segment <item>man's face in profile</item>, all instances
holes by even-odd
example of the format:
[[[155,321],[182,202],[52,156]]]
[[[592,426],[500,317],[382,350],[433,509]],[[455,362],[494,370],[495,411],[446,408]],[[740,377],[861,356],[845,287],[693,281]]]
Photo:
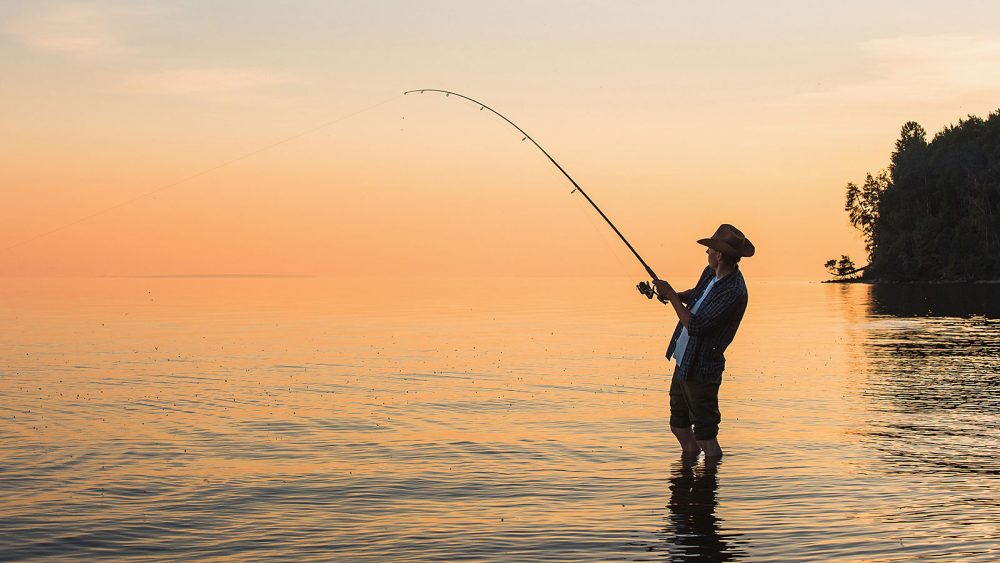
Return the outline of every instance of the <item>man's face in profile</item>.
[[[707,248],[706,252],[708,256],[708,266],[714,270],[718,268],[719,263],[721,259],[721,252],[715,250],[711,248]]]

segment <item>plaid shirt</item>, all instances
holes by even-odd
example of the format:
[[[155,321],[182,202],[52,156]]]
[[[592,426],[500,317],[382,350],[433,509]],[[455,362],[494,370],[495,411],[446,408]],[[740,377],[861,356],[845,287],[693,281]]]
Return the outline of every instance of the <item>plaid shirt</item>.
[[[691,315],[688,326],[689,339],[680,363],[674,374],[682,379],[690,375],[697,377],[707,377],[721,375],[725,366],[724,352],[733,339],[744,314],[748,300],[748,292],[742,274],[737,266],[735,271],[717,281],[696,314]],[[699,297],[716,273],[707,266],[694,288],[679,294],[682,301],[690,307]],[[683,326],[679,321],[671,338],[666,354],[667,359],[671,359]]]

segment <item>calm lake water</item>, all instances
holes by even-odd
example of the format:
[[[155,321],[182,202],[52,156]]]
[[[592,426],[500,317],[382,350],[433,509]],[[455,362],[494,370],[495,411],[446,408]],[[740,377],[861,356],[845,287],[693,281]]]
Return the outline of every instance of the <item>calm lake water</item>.
[[[82,559],[405,560],[794,561],[1000,560],[1000,287],[836,285],[757,279],[748,274],[751,305],[729,357],[721,393],[723,461],[718,465],[683,462],[667,426],[667,391],[671,367],[662,355],[675,320],[667,308],[638,295],[631,279],[529,279],[385,281],[329,279],[0,279],[0,560],[62,557]]]

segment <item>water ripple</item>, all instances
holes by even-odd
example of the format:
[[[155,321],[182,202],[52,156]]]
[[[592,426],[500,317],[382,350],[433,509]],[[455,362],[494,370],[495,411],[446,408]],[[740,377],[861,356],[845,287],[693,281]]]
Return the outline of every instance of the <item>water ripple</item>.
[[[722,392],[724,462],[680,458],[666,423],[670,367],[661,356],[672,324],[631,291],[633,280],[557,280],[512,281],[482,281],[474,291],[448,286],[413,289],[413,305],[352,302],[358,294],[320,280],[104,280],[91,298],[69,308],[53,307],[42,289],[21,289],[25,300],[0,313],[7,330],[0,337],[0,560],[44,558],[173,560],[210,558],[273,561],[414,561],[437,560],[597,561],[620,560],[762,561],[893,560],[991,561],[1000,558],[1000,392],[1000,322],[991,313],[968,313],[969,300],[950,298],[938,305],[932,292],[752,280],[750,311],[730,352]],[[976,289],[972,305],[991,290]],[[232,290],[219,300],[220,283]]]

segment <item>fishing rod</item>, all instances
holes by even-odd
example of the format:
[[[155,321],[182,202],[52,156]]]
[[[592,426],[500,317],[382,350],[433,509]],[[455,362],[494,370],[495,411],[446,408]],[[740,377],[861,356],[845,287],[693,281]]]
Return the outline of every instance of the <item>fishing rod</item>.
[[[404,95],[417,92],[421,94],[425,92],[442,93],[447,97],[453,95],[479,105],[481,110],[488,110],[505,121],[519,131],[523,136],[522,141],[530,140],[574,186],[572,193],[579,191],[615,232],[633,254],[654,281],[660,280],[655,273],[607,216],[583,189],[547,151],[524,130],[505,116],[485,104],[467,96],[451,91],[435,89],[419,89],[404,92]],[[652,300],[656,290],[648,283],[644,281],[637,284],[637,289]]]

